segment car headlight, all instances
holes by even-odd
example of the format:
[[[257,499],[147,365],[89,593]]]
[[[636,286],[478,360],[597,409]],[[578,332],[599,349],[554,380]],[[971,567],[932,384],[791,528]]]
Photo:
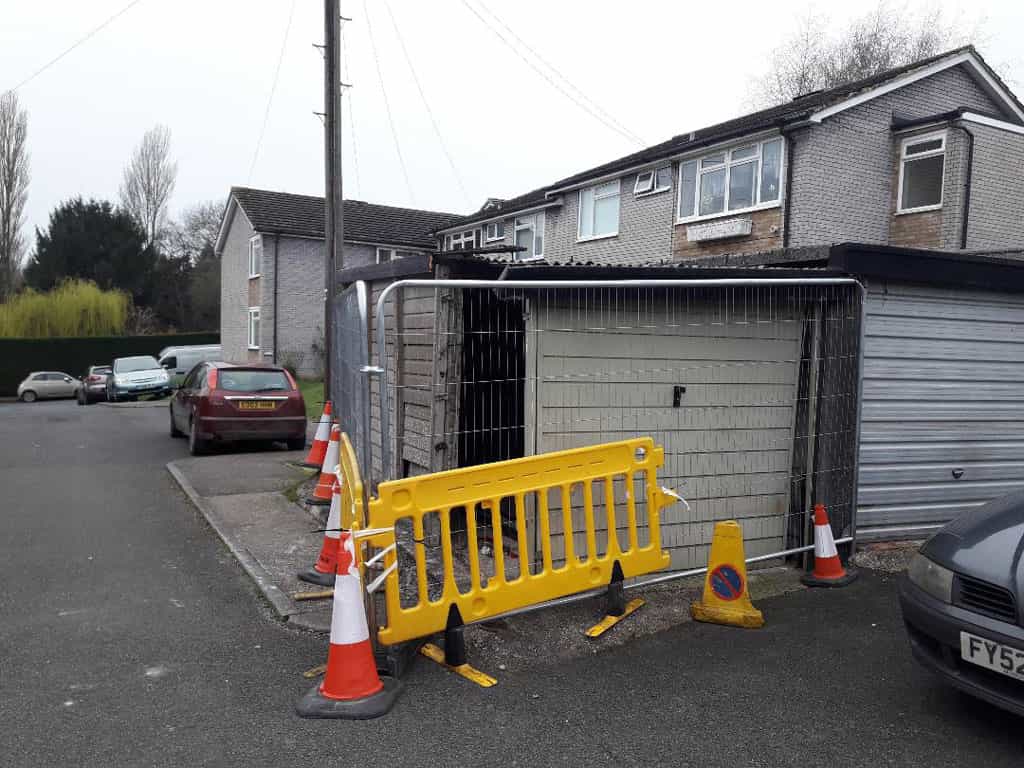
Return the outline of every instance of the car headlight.
[[[122,386],[126,383],[125,377],[118,375],[113,376],[113,381],[115,385]]]
[[[945,603],[951,603],[953,572],[937,564],[922,554],[918,553],[913,556],[908,568],[908,576],[910,581],[933,597]]]

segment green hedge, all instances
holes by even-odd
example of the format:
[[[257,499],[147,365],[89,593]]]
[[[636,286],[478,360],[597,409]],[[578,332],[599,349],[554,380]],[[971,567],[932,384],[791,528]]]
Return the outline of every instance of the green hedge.
[[[62,371],[78,377],[85,373],[89,366],[110,364],[114,358],[135,355],[155,355],[166,346],[217,344],[221,340],[218,332],[205,332],[134,336],[31,339],[13,338],[0,338],[0,396],[15,396],[18,386],[28,373],[35,371]]]

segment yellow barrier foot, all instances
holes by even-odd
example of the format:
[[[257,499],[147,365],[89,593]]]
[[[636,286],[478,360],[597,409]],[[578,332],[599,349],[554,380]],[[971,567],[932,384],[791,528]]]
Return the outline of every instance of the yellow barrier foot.
[[[420,648],[420,653],[450,671],[482,687],[491,687],[497,684],[496,679],[466,663],[454,666],[445,663],[445,652],[435,644],[428,643]]]
[[[585,631],[585,635],[590,638],[595,638],[599,637],[637,610],[645,604],[645,600],[641,598],[635,598],[626,604],[624,612],[620,615],[607,615],[599,622]]]
[[[764,624],[763,614],[752,605],[748,592],[742,532],[740,525],[734,521],[725,521],[715,524],[707,573],[705,579],[703,595],[699,601],[691,604],[691,616],[698,621],[723,624],[747,628],[761,628]]]

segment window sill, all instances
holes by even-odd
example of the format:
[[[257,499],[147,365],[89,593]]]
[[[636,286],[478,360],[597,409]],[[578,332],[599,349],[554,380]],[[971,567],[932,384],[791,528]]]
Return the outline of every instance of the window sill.
[[[513,263],[517,264],[532,263],[544,261],[544,255],[537,255],[533,256],[520,258],[513,257]]]
[[[942,205],[941,203],[937,205],[926,206],[910,209],[896,210],[893,214],[897,216],[917,214],[918,213],[937,211],[942,209]]]
[[[614,238],[618,236],[618,231],[608,234],[596,235],[588,237],[578,237],[576,241],[578,243],[583,243]]]
[[[744,215],[759,211],[768,210],[781,207],[781,201],[772,201],[772,202],[748,208],[735,210],[712,214],[683,218],[676,218],[675,225],[685,225],[718,219]]]
[[[260,347],[258,346],[254,346],[250,345],[246,348],[250,351],[259,351]]]
[[[634,192],[634,197],[639,198],[652,196],[664,193],[670,191],[672,187],[666,187],[662,188],[644,192]]]
[[[495,238],[491,239],[489,238],[485,239],[485,244],[496,243],[500,243],[504,241],[504,237],[498,237],[500,238]]]
[[[258,274],[252,274],[248,275],[248,279],[251,280],[256,279],[261,277],[261,273],[256,273]]]

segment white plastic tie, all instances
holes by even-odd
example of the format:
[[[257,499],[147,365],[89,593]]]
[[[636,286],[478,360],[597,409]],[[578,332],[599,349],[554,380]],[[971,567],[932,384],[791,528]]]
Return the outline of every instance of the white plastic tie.
[[[393,572],[397,569],[397,562],[393,563],[387,568],[372,582],[365,588],[368,594],[374,593],[381,585],[389,574]]]
[[[663,486],[661,489],[664,494],[682,503],[686,508],[687,512],[691,511],[691,507],[684,497],[674,490]]]
[[[388,553],[396,549],[396,544],[392,544],[387,547],[376,554],[364,563],[366,567],[370,567],[380,560]]]

